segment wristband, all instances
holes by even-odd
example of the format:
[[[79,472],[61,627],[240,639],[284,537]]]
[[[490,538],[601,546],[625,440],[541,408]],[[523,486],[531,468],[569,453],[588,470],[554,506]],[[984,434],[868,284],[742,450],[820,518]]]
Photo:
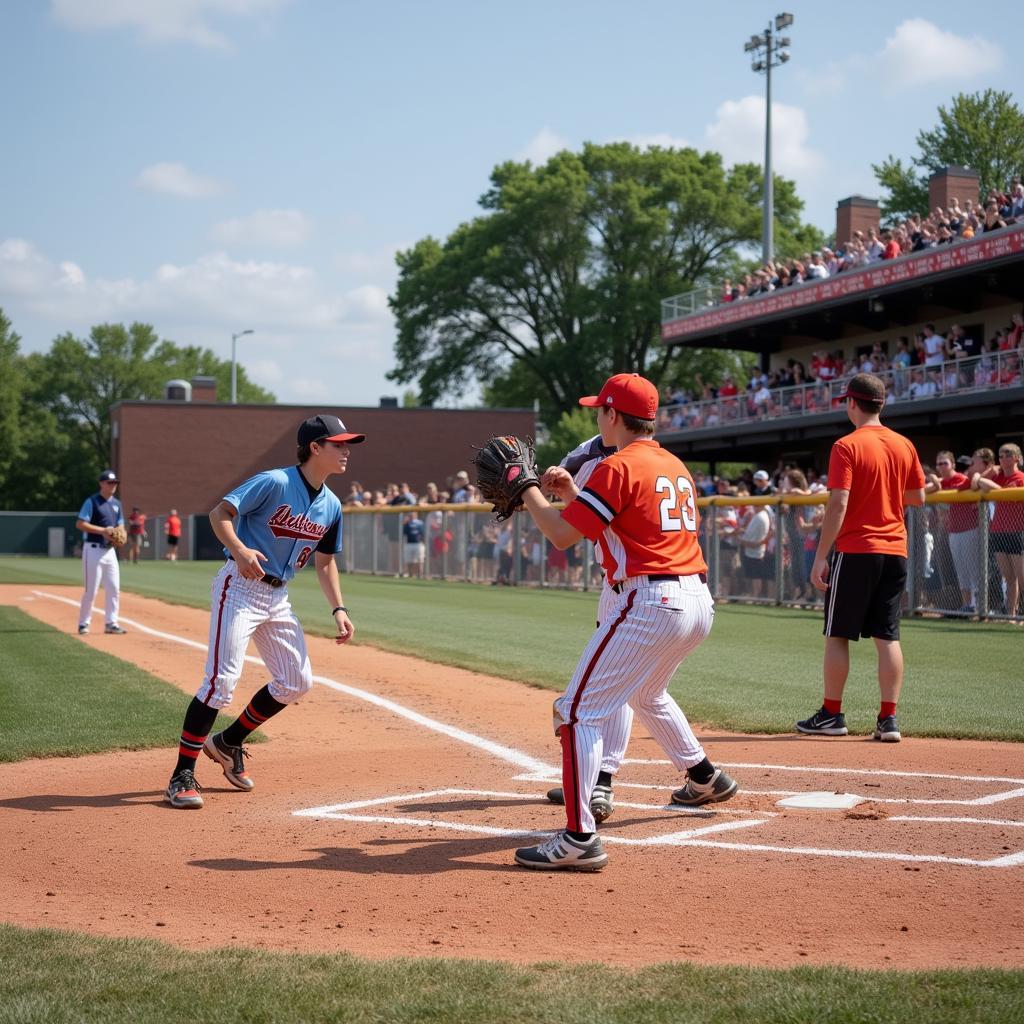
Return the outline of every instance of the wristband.
[[[332,609],[332,615],[336,614],[339,611],[343,611],[347,612],[347,608],[343,605],[339,605]]]

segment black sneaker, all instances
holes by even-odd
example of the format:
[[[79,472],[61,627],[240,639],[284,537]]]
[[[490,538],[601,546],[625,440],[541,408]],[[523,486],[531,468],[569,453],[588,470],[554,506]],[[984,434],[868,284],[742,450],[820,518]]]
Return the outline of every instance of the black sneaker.
[[[817,734],[829,736],[846,736],[848,732],[845,721],[845,717],[841,712],[833,714],[822,707],[809,718],[796,722],[796,728],[799,732],[809,734]]]
[[[562,869],[591,872],[601,870],[607,863],[608,859],[599,836],[594,834],[588,842],[581,842],[570,837],[564,832],[560,832],[537,846],[517,849],[515,855],[515,862],[521,866],[543,870],[558,870]]]
[[[716,802],[722,802],[731,798],[738,790],[737,782],[720,769],[716,769],[710,781],[704,784],[697,784],[690,778],[683,787],[673,792],[670,801],[675,804],[694,807]]]
[[[86,624],[80,624],[78,627],[78,635],[87,635],[89,632],[89,626]]]
[[[242,746],[233,746],[224,742],[221,733],[209,735],[204,744],[203,749],[205,754],[221,766],[226,779],[235,787],[244,791],[250,791],[254,789],[255,782],[247,772],[244,761],[249,755],[248,749]]]
[[[107,623],[104,629],[105,634],[120,635],[124,635],[128,631],[116,624],[111,624]]]
[[[901,739],[898,723],[895,715],[890,715],[878,720],[873,735],[873,739],[885,742],[899,742]]]
[[[203,807],[203,799],[199,792],[201,788],[195,779],[194,772],[189,769],[183,769],[172,776],[164,796],[165,801],[177,808],[186,809],[197,809]]]
[[[596,784],[591,796],[590,808],[596,822],[601,823],[611,817],[614,811],[614,796],[611,787]],[[547,791],[546,796],[549,801],[560,806],[564,804],[564,795],[562,787],[557,787]]]

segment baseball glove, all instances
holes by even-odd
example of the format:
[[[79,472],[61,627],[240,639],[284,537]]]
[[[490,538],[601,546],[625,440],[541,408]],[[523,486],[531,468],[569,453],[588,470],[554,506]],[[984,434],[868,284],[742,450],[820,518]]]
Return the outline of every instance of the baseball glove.
[[[127,532],[124,526],[118,525],[113,527],[108,539],[113,547],[122,547],[127,541]]]
[[[472,461],[476,467],[477,485],[484,500],[493,503],[495,518],[500,521],[510,518],[517,509],[523,506],[522,494],[531,487],[540,485],[532,439],[523,440],[514,436],[500,436],[491,438],[478,452]]]

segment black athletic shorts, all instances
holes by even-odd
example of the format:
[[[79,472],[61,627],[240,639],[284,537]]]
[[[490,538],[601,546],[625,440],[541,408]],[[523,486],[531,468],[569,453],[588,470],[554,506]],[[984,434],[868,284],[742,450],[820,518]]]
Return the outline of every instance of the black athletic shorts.
[[[824,607],[824,635],[854,640],[870,637],[888,640],[899,640],[901,603],[907,579],[907,558],[898,555],[833,553]]]
[[[993,552],[1014,555],[1024,554],[1024,532],[998,532],[992,531],[990,535],[990,548]]]
[[[175,547],[179,544],[179,537],[175,536],[167,536],[166,540],[168,545],[168,546]]]

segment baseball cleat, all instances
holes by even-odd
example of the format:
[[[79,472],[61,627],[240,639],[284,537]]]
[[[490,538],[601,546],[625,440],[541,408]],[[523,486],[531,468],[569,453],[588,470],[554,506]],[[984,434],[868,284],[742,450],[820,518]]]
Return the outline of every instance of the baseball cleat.
[[[716,769],[710,781],[705,784],[697,784],[690,778],[683,787],[673,792],[671,798],[672,803],[680,805],[694,807],[709,803],[722,802],[731,798],[738,790],[737,782],[720,769]]]
[[[614,799],[611,787],[596,784],[591,796],[590,808],[596,822],[600,823],[611,817],[614,811]],[[562,787],[557,787],[548,791],[546,795],[549,801],[560,806],[564,805],[564,795]]]
[[[184,769],[172,776],[164,795],[164,800],[176,808],[187,809],[197,809],[203,807],[203,799],[200,793],[201,788],[195,778],[193,771],[189,769]]]
[[[123,635],[128,631],[116,624],[111,624],[107,623],[104,628],[104,634]]]
[[[607,863],[608,859],[599,836],[595,833],[586,843],[571,838],[564,832],[560,832],[537,846],[517,849],[515,855],[515,862],[524,867],[543,870],[559,870],[563,869],[589,872],[600,871]]]
[[[78,627],[78,635],[87,635],[89,632],[89,626],[85,624],[80,624]]]
[[[901,739],[901,735],[895,714],[877,720],[873,735],[873,739],[885,742],[899,742]]]
[[[833,736],[846,736],[848,732],[845,721],[845,717],[841,712],[833,714],[822,707],[810,717],[796,722],[796,728],[800,733]]]
[[[221,738],[222,734],[218,733],[208,736],[203,746],[204,753],[222,767],[226,779],[235,787],[244,791],[251,791],[254,787],[254,781],[245,770],[244,759],[249,756],[247,748],[240,746],[232,746],[225,743]]]

